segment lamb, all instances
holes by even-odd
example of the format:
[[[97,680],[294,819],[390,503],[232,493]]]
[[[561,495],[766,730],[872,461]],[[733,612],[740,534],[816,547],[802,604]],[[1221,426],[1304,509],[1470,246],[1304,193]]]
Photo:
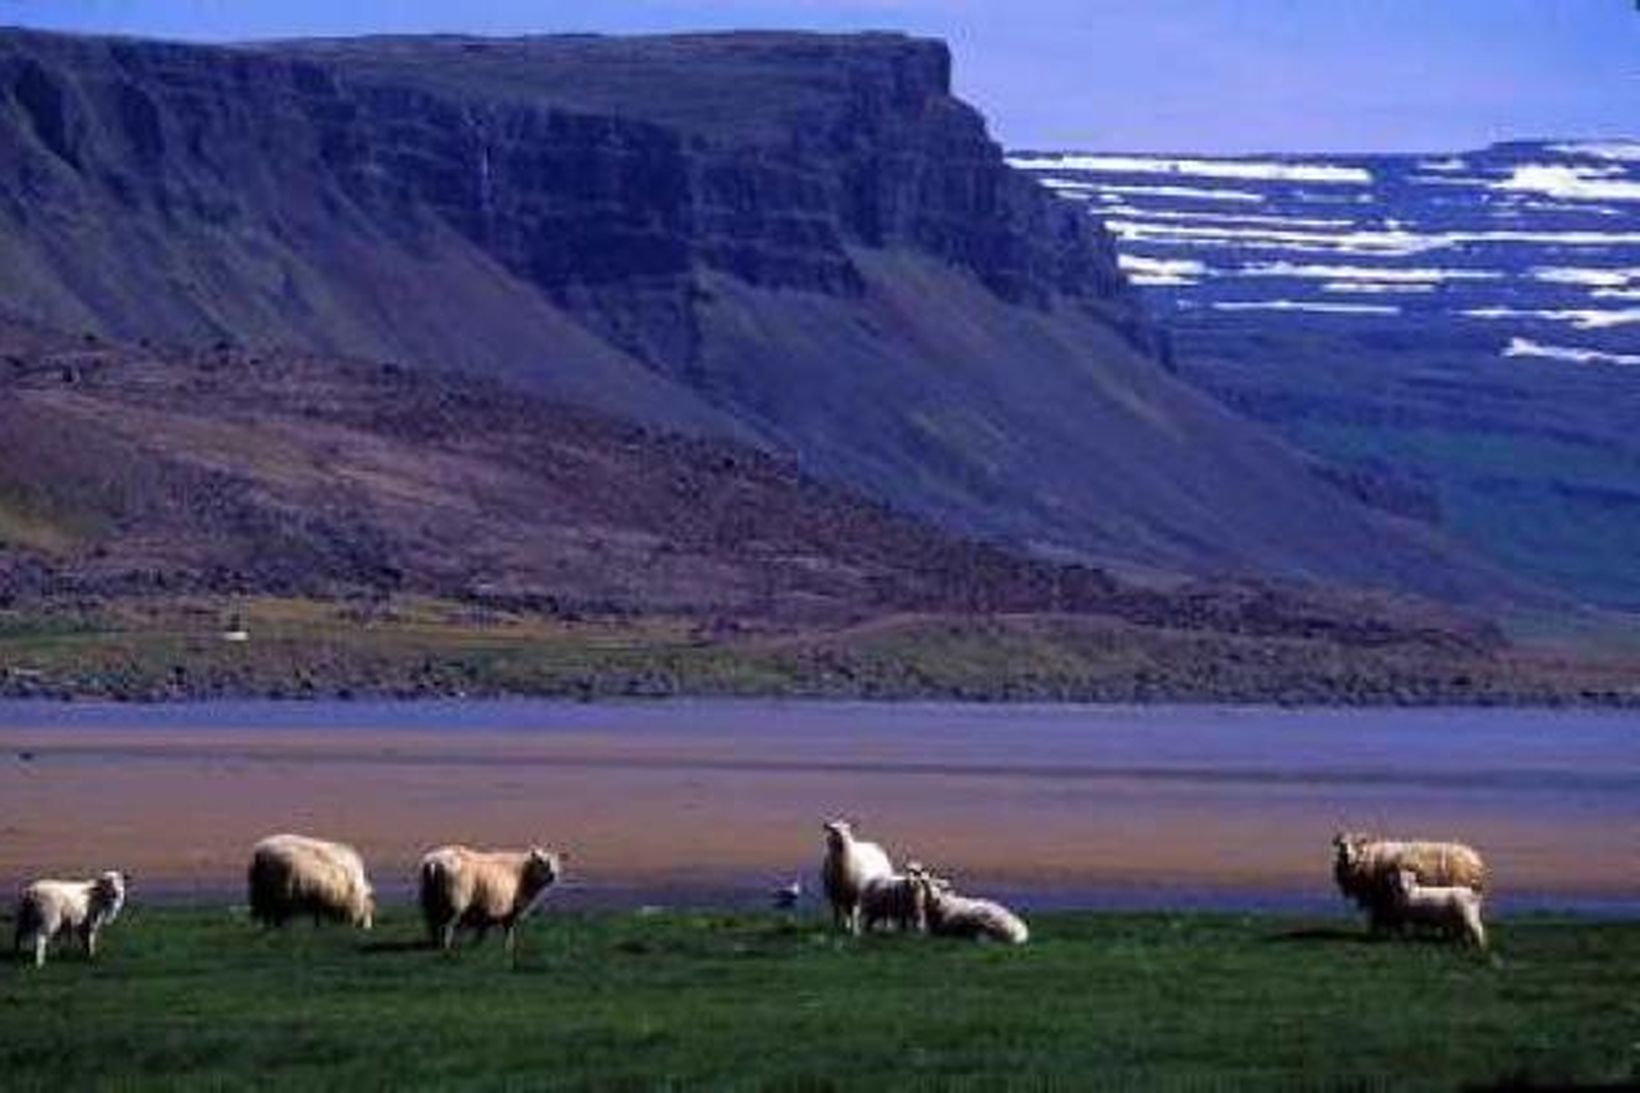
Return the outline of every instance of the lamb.
[[[948,880],[924,872],[914,873],[914,880],[922,890],[928,930],[935,935],[980,940],[989,940],[1018,945],[1028,942],[1029,931],[1024,921],[1006,907],[994,901],[957,895]]]
[[[1396,925],[1395,906],[1390,890],[1394,872],[1402,868],[1411,869],[1420,883],[1435,886],[1460,886],[1482,892],[1486,884],[1486,869],[1480,855],[1463,843],[1385,840],[1366,834],[1341,832],[1334,836],[1334,876],[1340,891],[1368,911],[1375,930]]]
[[[923,886],[918,881],[919,867],[911,863],[904,874],[878,874],[867,879],[861,889],[859,906],[863,929],[868,932],[882,922],[889,922],[901,931],[927,932],[926,903]]]
[[[316,924],[326,919],[348,923],[366,931],[372,928],[375,905],[374,894],[358,852],[344,844],[296,834],[279,834],[263,839],[254,847],[247,876],[252,919],[265,925],[282,927],[289,918],[309,913]]]
[[[126,880],[119,871],[107,871],[88,881],[39,880],[23,889],[15,915],[14,949],[19,952],[31,947],[35,967],[44,966],[47,947],[51,940],[73,935],[78,937],[88,958],[95,958],[98,937],[102,928],[116,920],[124,905],[126,894]]]
[[[480,941],[493,924],[504,929],[506,950],[511,954],[515,948],[516,926],[542,892],[562,875],[562,856],[535,846],[523,851],[481,851],[458,845],[448,845],[432,850],[422,857],[419,869],[420,903],[432,942],[447,951],[451,949],[458,925],[476,928]]]
[[[1422,886],[1413,870],[1404,868],[1392,874],[1391,891],[1399,921],[1409,924],[1434,926],[1444,934],[1467,939],[1483,951],[1487,946],[1486,934],[1481,919],[1482,896],[1476,890],[1463,886]]]
[[[856,936],[860,931],[860,906],[862,893],[868,879],[893,874],[892,865],[886,853],[877,844],[855,839],[850,823],[842,820],[834,820],[822,825],[826,835],[827,848],[821,871],[823,887],[837,926]]]

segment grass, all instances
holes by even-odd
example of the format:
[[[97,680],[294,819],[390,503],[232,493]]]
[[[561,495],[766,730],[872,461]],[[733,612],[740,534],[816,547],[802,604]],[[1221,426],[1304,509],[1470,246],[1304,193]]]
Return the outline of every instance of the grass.
[[[424,949],[409,912],[391,913],[373,934],[302,927],[266,934],[224,910],[139,908],[109,930],[97,964],[64,953],[42,970],[0,964],[0,1083],[8,1089],[423,1088],[716,1089],[989,1088],[1338,1088],[1446,1089],[1495,1083],[1640,1082],[1640,924],[1518,920],[1495,927],[1495,959],[1428,942],[1367,943],[1351,924],[1260,917],[1065,913],[1036,917],[1032,944],[1017,951],[913,937],[837,938],[813,919],[695,913],[549,913],[529,926],[513,970],[496,941],[447,956]]]
[[[46,610],[0,607],[0,694],[143,699],[238,696],[305,697],[329,695],[531,695],[583,698],[703,695],[1065,701],[1242,701],[1322,704],[1640,702],[1631,648],[1586,655],[1563,640],[1547,657],[1531,650],[1500,657],[1434,650],[1423,644],[1354,647],[1325,640],[1135,625],[1102,616],[898,614],[834,623],[713,620],[674,615],[552,615],[407,595],[379,602],[261,597],[149,597]],[[229,619],[241,620],[252,639],[242,644],[222,640]]]

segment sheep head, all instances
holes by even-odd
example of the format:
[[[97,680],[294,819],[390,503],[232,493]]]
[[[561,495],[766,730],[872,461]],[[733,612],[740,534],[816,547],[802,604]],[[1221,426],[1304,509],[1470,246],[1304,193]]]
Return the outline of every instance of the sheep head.
[[[1333,841],[1335,856],[1335,865],[1341,869],[1353,869],[1361,862],[1365,848],[1372,840],[1370,835],[1358,832],[1341,832],[1335,834]]]
[[[92,888],[92,899],[94,904],[103,910],[105,921],[112,921],[122,909],[126,896],[126,882],[124,877],[119,871],[108,871],[101,874],[94,882]]]
[[[531,848],[526,859],[523,877],[523,887],[532,894],[556,882],[562,874],[562,866],[561,855],[536,846]]]
[[[849,844],[852,840],[852,826],[847,820],[836,819],[827,822],[823,825],[828,845],[835,849],[840,850]]]

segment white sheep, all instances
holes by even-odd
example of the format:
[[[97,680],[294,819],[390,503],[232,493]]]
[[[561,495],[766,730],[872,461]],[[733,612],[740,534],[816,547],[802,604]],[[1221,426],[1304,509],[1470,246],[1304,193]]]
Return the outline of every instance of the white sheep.
[[[954,892],[948,880],[920,871],[914,874],[915,881],[922,889],[928,930],[934,935],[982,940],[991,940],[1018,945],[1028,942],[1029,931],[1025,922],[1010,910],[995,901],[962,896]]]
[[[516,926],[541,893],[562,876],[562,856],[535,846],[525,851],[480,851],[456,844],[437,848],[424,855],[419,866],[419,899],[432,942],[447,951],[452,947],[458,925],[476,929],[480,940],[493,924],[503,927],[507,952],[514,952]]]
[[[126,882],[121,872],[108,871],[88,881],[37,880],[22,891],[15,915],[14,950],[32,948],[34,966],[43,966],[49,941],[77,935],[88,958],[95,957],[98,936],[102,927],[115,921],[125,902]]]
[[[915,866],[908,865],[906,874],[880,874],[868,878],[862,887],[859,904],[863,930],[869,932],[882,922],[892,923],[900,931],[927,932],[925,889],[917,882]]]
[[[886,853],[877,844],[856,839],[848,821],[834,820],[823,825],[827,846],[821,870],[823,888],[837,926],[852,934],[860,933],[860,905],[861,895],[867,881],[874,877],[893,874],[893,867]]]
[[[1487,946],[1486,934],[1481,919],[1482,895],[1472,888],[1461,886],[1424,886],[1419,883],[1415,871],[1402,868],[1392,875],[1391,889],[1398,920],[1405,924],[1434,926],[1446,935],[1466,939],[1483,951]]]
[[[1366,834],[1342,832],[1334,836],[1334,876],[1341,892],[1368,912],[1373,930],[1398,926],[1391,886],[1395,872],[1404,868],[1414,872],[1419,883],[1432,886],[1460,886],[1483,892],[1487,882],[1486,866],[1478,853],[1465,844],[1455,842],[1385,839]]]
[[[372,927],[375,904],[373,890],[360,857],[352,846],[296,834],[278,834],[261,840],[254,848],[247,876],[252,919],[267,925],[280,926],[298,914],[311,914],[316,924],[325,918],[345,922],[368,931]]]

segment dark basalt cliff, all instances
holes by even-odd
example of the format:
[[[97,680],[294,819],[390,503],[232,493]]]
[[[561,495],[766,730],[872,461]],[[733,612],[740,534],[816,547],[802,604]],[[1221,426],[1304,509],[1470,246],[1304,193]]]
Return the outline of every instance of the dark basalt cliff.
[[[203,46],[0,31],[0,310],[76,333],[197,345],[280,346],[473,373],[652,424],[744,442],[795,459],[804,472],[952,528],[1055,557],[1173,572],[1260,573],[1477,598],[1496,580],[1426,528],[1360,504],[1301,456],[1171,374],[1163,344],[1120,275],[1105,231],[1006,165],[977,111],[952,96],[945,47],[896,35],[741,34],[647,38],[390,38]]]
[[[1117,271],[1109,239],[1005,164],[976,112],[950,95],[948,54],[941,44],[886,35],[839,39],[752,35],[698,41],[744,62],[729,80],[686,50],[648,59],[642,40],[542,39],[492,43],[457,39],[392,39],[221,49],[11,33],[0,46],[0,84],[12,92],[5,143],[4,201],[20,224],[40,215],[99,220],[120,252],[149,249],[125,233],[181,230],[207,245],[262,251],[277,265],[279,249],[368,243],[379,233],[412,256],[433,253],[448,230],[644,363],[687,373],[699,356],[700,271],[721,271],[751,285],[858,297],[865,283],[847,248],[907,246],[963,268],[1005,300],[1042,307],[1054,293],[1086,301],[1142,340],[1140,313]],[[242,336],[246,328],[233,305],[156,322],[150,298],[118,292],[91,301],[98,327],[116,335]],[[623,63],[657,64],[657,90],[558,103],[556,86]],[[295,328],[311,325],[322,305],[293,270],[282,269],[277,298],[258,302]],[[678,117],[703,80],[713,91],[738,81],[744,100],[716,105],[723,119]],[[793,69],[817,76],[786,101],[760,93],[770,73]],[[479,66],[500,71],[473,87],[448,77]],[[68,296],[98,270],[64,270]],[[83,317],[50,308],[42,317],[72,322]]]

